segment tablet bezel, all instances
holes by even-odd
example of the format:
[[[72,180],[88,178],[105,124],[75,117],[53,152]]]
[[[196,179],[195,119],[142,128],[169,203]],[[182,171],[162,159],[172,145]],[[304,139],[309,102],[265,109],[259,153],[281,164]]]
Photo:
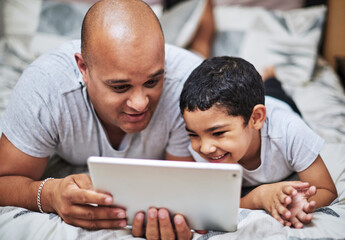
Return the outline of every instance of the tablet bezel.
[[[139,211],[147,211],[149,207],[163,208],[167,208],[172,215],[179,213],[184,215],[190,227],[197,230],[234,231],[237,229],[237,222],[241,192],[242,176],[242,167],[238,164],[221,164],[208,163],[142,159],[99,157],[89,157],[88,164],[91,179],[95,189],[102,191],[108,192],[114,196],[114,204],[125,207],[127,211],[128,224],[132,224],[135,213]]]

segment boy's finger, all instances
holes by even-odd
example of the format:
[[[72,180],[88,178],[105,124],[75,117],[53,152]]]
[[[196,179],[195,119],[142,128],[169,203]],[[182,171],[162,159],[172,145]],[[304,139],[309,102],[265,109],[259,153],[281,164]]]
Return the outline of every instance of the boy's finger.
[[[315,195],[317,191],[317,190],[315,186],[313,186],[309,187],[309,188],[305,193],[306,198],[309,198]]]
[[[305,224],[310,223],[313,217],[313,215],[311,214],[306,214],[306,213],[302,211],[298,213],[297,216],[298,220],[303,223]]]
[[[299,229],[302,228],[303,228],[303,223],[300,222],[297,218],[298,217],[292,217],[290,220],[290,221],[294,227]]]
[[[284,205],[280,204],[279,203],[276,207],[276,209],[279,215],[283,216],[285,219],[289,219],[291,217],[291,213]]]
[[[296,181],[292,183],[291,186],[297,190],[302,190],[310,187],[310,184],[308,182],[304,182]]]
[[[297,195],[298,192],[297,191],[292,185],[287,185],[283,187],[282,193],[286,195],[292,196],[292,197],[296,195]]]
[[[314,201],[312,201],[308,203],[303,207],[303,211],[307,213],[311,213],[314,212],[314,211],[316,207],[316,202]]]
[[[292,198],[290,196],[283,193],[282,193],[278,195],[278,198],[281,204],[285,206],[289,205],[292,201]]]
[[[284,226],[285,222],[282,218],[281,216],[276,209],[273,209],[271,213],[272,217],[274,218],[282,224],[283,224]]]

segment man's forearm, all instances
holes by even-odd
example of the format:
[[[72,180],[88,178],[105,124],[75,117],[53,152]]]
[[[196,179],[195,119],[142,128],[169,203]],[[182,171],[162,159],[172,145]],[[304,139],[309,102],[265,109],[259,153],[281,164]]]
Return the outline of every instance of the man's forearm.
[[[4,176],[0,178],[0,206],[16,206],[26,208],[31,210],[38,211],[37,202],[37,195],[39,186],[41,183],[41,181],[35,181],[29,178],[20,176]]]

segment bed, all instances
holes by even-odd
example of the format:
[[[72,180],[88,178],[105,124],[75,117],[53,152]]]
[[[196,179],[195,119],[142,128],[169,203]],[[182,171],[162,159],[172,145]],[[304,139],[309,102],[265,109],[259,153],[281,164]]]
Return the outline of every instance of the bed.
[[[212,49],[212,55],[231,55],[243,57],[252,62],[259,71],[268,64],[276,65],[277,74],[285,89],[294,99],[308,125],[327,141],[320,153],[326,164],[337,187],[338,197],[330,206],[315,210],[313,222],[302,229],[284,227],[263,210],[240,209],[237,231],[228,233],[222,232],[210,232],[203,235],[195,233],[193,239],[289,239],[293,240],[320,239],[345,239],[345,94],[338,76],[328,62],[320,55],[318,50],[325,20],[327,16],[327,8],[323,5],[305,8],[278,10],[268,10],[267,8],[229,4],[224,0],[217,0],[214,9],[216,32]],[[13,0],[2,1],[0,51],[0,118],[5,108],[12,90],[21,73],[30,62],[44,52],[70,39],[79,38],[81,19],[93,1],[65,1]],[[8,206],[0,208],[0,239],[134,239],[129,229],[91,231],[68,225],[56,214],[42,214],[21,208]],[[205,4],[205,0],[191,0],[164,13],[160,4],[152,6],[161,20],[167,42],[183,47],[187,47],[195,32]],[[52,176],[57,177],[73,173],[87,172],[87,166],[72,166],[53,155],[44,177]],[[59,21],[63,18],[64,22]]]

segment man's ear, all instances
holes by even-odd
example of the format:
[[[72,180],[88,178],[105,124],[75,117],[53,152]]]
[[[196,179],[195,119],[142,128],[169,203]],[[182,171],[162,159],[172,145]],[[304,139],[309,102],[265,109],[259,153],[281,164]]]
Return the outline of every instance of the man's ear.
[[[264,123],[266,116],[266,107],[262,104],[257,104],[253,109],[252,114],[250,120],[250,122],[253,128],[257,130],[261,129],[261,128]]]
[[[75,58],[77,65],[79,69],[79,70],[83,76],[84,83],[87,79],[87,77],[85,77],[87,73],[87,66],[83,57],[80,53],[75,53]]]

